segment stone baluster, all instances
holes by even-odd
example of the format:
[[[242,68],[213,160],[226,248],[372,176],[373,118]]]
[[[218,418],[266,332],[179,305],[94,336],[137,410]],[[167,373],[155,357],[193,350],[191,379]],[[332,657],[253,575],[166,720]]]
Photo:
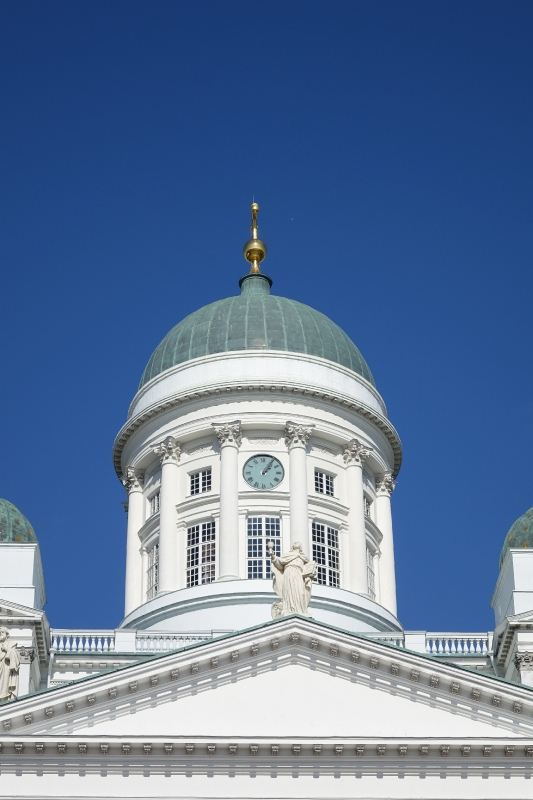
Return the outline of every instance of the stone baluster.
[[[346,468],[346,483],[349,508],[348,523],[348,580],[343,583],[343,587],[357,593],[368,594],[365,516],[363,485],[363,465],[371,450],[354,438],[345,446],[343,455]]]
[[[238,454],[242,439],[241,425],[239,420],[228,423],[213,425],[220,448],[220,517],[218,543],[219,575],[218,580],[222,581],[239,579],[239,511],[238,488]]]
[[[381,604],[396,616],[397,612],[396,590],[393,535],[391,504],[391,495],[396,485],[391,472],[376,475],[376,522],[382,535],[380,566],[380,582]]]
[[[308,502],[307,457],[307,446],[312,433],[312,426],[306,426],[287,421],[285,431],[285,440],[289,453],[289,499],[290,521],[290,533],[291,545],[295,542],[301,542],[304,553],[311,558],[310,546]]]
[[[178,586],[178,566],[176,514],[176,510],[178,483],[178,467],[181,451],[180,445],[173,436],[169,436],[152,449],[159,457],[162,467],[161,475],[160,502],[159,560],[159,586],[158,595],[176,590]]]
[[[140,550],[139,532],[143,524],[143,472],[135,469],[128,465],[122,478],[122,482],[128,494],[128,507],[126,557],[125,606],[125,617],[142,603],[142,562]]]

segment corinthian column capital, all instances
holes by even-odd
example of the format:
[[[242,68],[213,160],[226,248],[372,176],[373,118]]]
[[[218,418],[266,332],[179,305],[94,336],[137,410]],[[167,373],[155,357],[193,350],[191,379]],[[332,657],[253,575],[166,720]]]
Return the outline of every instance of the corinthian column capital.
[[[524,653],[517,653],[514,658],[514,663],[516,667],[519,671],[528,670],[533,670],[533,652],[526,652]]]
[[[367,448],[360,442],[357,439],[353,439],[343,447],[343,457],[346,465],[353,463],[362,466],[364,462],[371,452],[371,448]]]
[[[174,437],[168,436],[160,443],[155,446],[153,450],[159,457],[161,464],[163,465],[167,463],[178,463],[181,453],[181,447]]]
[[[144,474],[142,470],[136,470],[131,466],[127,466],[121,480],[128,494],[133,491],[142,491],[143,481]]]
[[[392,476],[392,472],[388,471],[382,474],[378,474],[375,476],[376,480],[376,490],[377,494],[387,495],[390,496],[395,488],[396,484]]]
[[[312,434],[312,426],[306,426],[288,421],[285,428],[285,443],[289,450],[294,446],[302,446],[306,447]]]
[[[240,420],[234,420],[236,421],[220,424],[222,425],[212,424],[220,446],[231,445],[240,448],[242,441],[242,433]]]

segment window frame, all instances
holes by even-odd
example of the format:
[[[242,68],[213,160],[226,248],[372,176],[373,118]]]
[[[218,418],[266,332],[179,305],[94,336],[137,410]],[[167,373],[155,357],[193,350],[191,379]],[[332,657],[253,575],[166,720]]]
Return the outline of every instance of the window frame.
[[[189,496],[195,496],[212,491],[212,466],[207,466],[207,467],[188,473],[189,485]],[[197,480],[198,487],[196,491],[193,491],[193,484],[195,477]],[[204,482],[207,484],[205,488],[203,488]]]
[[[186,527],[186,587],[189,588],[215,582],[216,578],[216,567],[217,543],[216,524],[215,520],[202,520]]]
[[[315,493],[318,494],[329,497],[336,497],[336,475],[325,470],[315,467],[314,470],[314,483]],[[328,480],[331,484],[331,491],[328,491]],[[322,483],[322,489],[318,487],[321,481]]]
[[[281,555],[282,536],[281,515],[264,513],[262,514],[250,514],[246,519],[246,571],[247,579],[252,580],[265,579],[269,580],[273,578],[273,573],[267,547],[269,540],[274,542],[274,551],[277,556]],[[260,532],[250,530],[254,524],[261,527]],[[271,526],[275,527],[275,532],[272,531]],[[268,525],[271,529],[266,531]]]
[[[341,564],[340,541],[340,529],[333,526],[325,522],[320,522],[313,520],[311,528],[312,558],[317,563],[318,583],[336,588],[341,588]]]

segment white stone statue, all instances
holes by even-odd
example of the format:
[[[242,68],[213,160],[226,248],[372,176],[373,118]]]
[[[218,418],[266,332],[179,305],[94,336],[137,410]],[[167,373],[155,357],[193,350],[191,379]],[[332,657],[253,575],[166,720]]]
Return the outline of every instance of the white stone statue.
[[[274,575],[273,587],[281,602],[272,605],[272,617],[276,618],[296,613],[305,616],[310,616],[308,610],[311,594],[311,582],[317,578],[317,565],[305,555],[299,542],[293,543],[290,552],[279,557],[275,555],[272,541],[268,545]]]
[[[0,703],[17,698],[18,692],[18,682],[20,659],[19,653],[15,645],[9,641],[9,633],[8,629],[4,627],[0,627]]]

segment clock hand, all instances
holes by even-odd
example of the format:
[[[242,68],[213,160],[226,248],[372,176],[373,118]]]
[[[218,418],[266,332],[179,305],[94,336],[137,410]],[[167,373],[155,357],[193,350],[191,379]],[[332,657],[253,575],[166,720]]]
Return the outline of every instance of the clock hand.
[[[264,470],[261,471],[261,475],[264,475],[271,469],[274,459],[273,457],[271,460]]]

